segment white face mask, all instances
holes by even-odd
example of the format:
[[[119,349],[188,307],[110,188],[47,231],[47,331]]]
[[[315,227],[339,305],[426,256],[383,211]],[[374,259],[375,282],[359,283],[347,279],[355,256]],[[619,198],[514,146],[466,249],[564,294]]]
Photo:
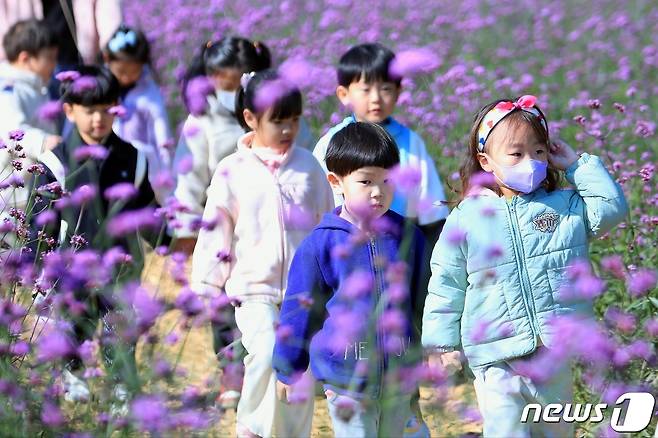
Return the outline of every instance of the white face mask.
[[[531,159],[527,159],[520,162],[515,165],[509,166],[499,164],[492,159],[487,155],[490,161],[494,163],[500,169],[504,172],[502,176],[494,175],[498,181],[509,188],[525,194],[531,193],[538,188],[545,179],[547,175],[547,162]]]
[[[219,102],[224,107],[231,113],[235,113],[235,107],[236,93],[235,91],[231,91],[217,90],[216,94]]]

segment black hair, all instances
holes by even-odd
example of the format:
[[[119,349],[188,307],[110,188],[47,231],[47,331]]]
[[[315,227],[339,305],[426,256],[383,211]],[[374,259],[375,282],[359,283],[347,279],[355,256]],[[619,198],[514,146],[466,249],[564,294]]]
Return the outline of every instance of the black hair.
[[[151,52],[150,45],[145,35],[141,30],[124,25],[120,25],[118,29],[111,36],[104,48],[104,52],[108,61],[121,61],[134,62],[149,65],[151,64]]]
[[[119,99],[120,89],[119,82],[107,67],[92,65],[80,66],[74,70],[80,76],[74,80],[62,80],[60,88],[62,103],[75,104],[87,106],[117,103]]]
[[[183,77],[182,83],[183,97],[189,82],[196,77],[212,74],[223,68],[235,68],[244,73],[261,71],[271,67],[271,56],[269,48],[263,43],[259,41],[253,41],[237,36],[228,36],[216,41],[209,41],[203,44],[199,51],[192,60],[189,67]]]
[[[326,166],[329,171],[343,177],[363,167],[379,167],[387,169],[394,167],[400,161],[398,148],[393,138],[384,128],[376,124],[365,122],[355,122],[349,124],[336,133],[330,140],[325,157]]]
[[[43,20],[29,19],[16,22],[9,29],[3,38],[2,43],[6,56],[9,62],[13,62],[17,60],[20,52],[24,51],[33,56],[37,56],[41,50],[58,47],[56,36]]]
[[[339,85],[347,87],[353,82],[357,82],[363,77],[367,83],[376,81],[391,82],[400,87],[402,78],[390,76],[389,71],[390,64],[395,57],[394,52],[382,45],[377,43],[368,43],[355,46],[351,48],[341,56],[337,70],[337,77]]]
[[[241,126],[247,131],[251,130],[244,118],[243,112],[246,108],[260,118],[268,109],[272,109],[271,119],[275,120],[284,119],[301,115],[303,107],[302,94],[298,88],[284,79],[273,69],[268,69],[254,74],[248,81],[247,86],[239,89],[236,98],[236,117]]]

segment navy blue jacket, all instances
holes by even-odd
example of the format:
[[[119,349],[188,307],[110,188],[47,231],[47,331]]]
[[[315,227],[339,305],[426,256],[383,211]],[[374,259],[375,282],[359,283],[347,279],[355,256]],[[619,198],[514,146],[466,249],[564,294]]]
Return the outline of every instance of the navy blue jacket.
[[[417,227],[390,209],[382,218],[388,226],[374,237],[353,243],[359,231],[354,225],[340,217],[340,206],[334,212],[325,214],[322,221],[301,244],[294,256],[289,273],[288,284],[281,310],[273,359],[273,366],[280,381],[290,384],[310,366],[315,378],[334,388],[360,394],[379,395],[387,371],[415,365],[420,357],[413,347],[419,345],[418,331],[412,327],[413,314],[418,311],[419,294],[425,293],[420,286],[423,261],[424,238]],[[390,293],[387,266],[400,261],[406,262],[407,268],[396,284],[401,284],[405,293]],[[385,310],[397,309],[400,318],[388,318],[387,323],[379,323]]]

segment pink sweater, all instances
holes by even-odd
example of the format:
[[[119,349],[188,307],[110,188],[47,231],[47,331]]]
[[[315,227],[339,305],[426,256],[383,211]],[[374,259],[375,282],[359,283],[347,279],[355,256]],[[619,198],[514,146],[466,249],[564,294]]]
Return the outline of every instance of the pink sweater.
[[[239,299],[280,303],[285,292],[288,270],[294,254],[299,244],[320,220],[323,214],[333,209],[333,195],[322,169],[309,151],[293,146],[289,149],[279,167],[272,173],[251,148],[254,132],[242,136],[238,142],[238,151],[228,156],[219,163],[208,189],[208,198],[203,217],[204,222],[219,222],[213,230],[201,229],[193,256],[192,277],[192,288],[200,293],[217,292],[224,287],[228,295]],[[217,255],[222,254],[223,262]]]
[[[78,48],[85,63],[92,64],[96,62],[96,58],[101,48],[108,40],[122,22],[121,0],[73,0],[72,4],[76,30]],[[9,27],[17,21],[30,18],[43,19],[42,0],[2,0],[0,4],[0,41]],[[0,46],[0,61],[5,59],[4,51]]]

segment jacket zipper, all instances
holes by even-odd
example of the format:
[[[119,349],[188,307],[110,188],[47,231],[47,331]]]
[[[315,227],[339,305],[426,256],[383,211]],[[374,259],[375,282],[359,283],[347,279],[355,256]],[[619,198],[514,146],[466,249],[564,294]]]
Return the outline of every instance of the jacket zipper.
[[[533,334],[533,348],[535,348],[539,331],[536,324],[534,304],[532,300],[531,290],[526,290],[526,286],[530,284],[529,279],[526,283],[527,272],[523,256],[522,239],[520,232],[518,219],[515,206],[517,199],[515,196],[512,200],[511,206],[505,199],[505,202],[512,227],[512,238],[516,259],[520,280],[520,285],[525,308],[530,320],[531,330]]]
[[[374,238],[370,238],[370,248],[373,270],[375,274],[375,288],[376,292],[375,313],[375,330],[376,342],[378,349],[378,369],[379,375],[377,393],[377,397],[380,397],[383,391],[383,386],[385,363],[383,340],[381,338],[378,324],[380,315],[378,309],[382,298],[381,281],[381,275],[376,265],[376,258],[377,252]]]
[[[277,169],[275,177],[274,177],[277,189],[278,207],[278,212],[280,235],[281,253],[280,276],[280,287],[279,292],[281,296],[281,300],[283,300],[283,291],[285,264],[285,247],[284,230],[283,205],[281,187],[278,177],[279,172]]]

